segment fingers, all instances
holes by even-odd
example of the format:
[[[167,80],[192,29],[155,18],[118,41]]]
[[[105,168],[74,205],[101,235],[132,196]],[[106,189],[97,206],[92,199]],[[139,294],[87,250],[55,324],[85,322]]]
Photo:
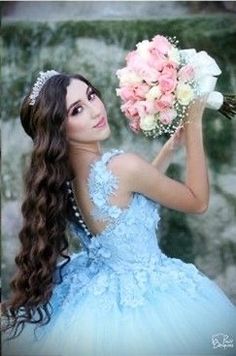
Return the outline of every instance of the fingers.
[[[206,102],[208,98],[209,94],[210,93],[205,93],[205,94],[201,96],[201,97],[204,103],[205,102]]]
[[[195,120],[195,122],[198,118],[201,119],[206,106],[207,100],[209,94],[204,94],[204,95],[196,97],[190,104],[187,110],[187,114],[189,122],[190,121]]]
[[[174,150],[181,146],[182,144],[183,146],[184,140],[184,128],[182,126],[178,126],[176,130],[172,137],[172,139],[170,143],[171,145],[171,149]]]
[[[208,92],[207,94],[205,94],[199,97],[198,100],[199,104],[201,107],[201,109],[205,109],[206,103],[207,105],[207,101],[209,94]]]
[[[179,126],[179,128],[178,126],[175,132],[175,136],[177,137],[180,137],[183,133],[184,129],[183,126]]]

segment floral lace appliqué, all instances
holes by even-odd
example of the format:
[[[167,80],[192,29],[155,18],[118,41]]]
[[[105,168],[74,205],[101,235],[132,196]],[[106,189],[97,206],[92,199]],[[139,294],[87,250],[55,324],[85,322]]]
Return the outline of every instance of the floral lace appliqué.
[[[117,149],[113,149],[110,151],[105,153],[100,160],[96,161],[91,164],[91,168],[90,173],[88,179],[88,190],[91,198],[94,204],[91,215],[96,219],[113,221],[114,219],[118,218],[122,211],[122,209],[117,206],[109,204],[108,199],[110,195],[116,195],[116,191],[118,187],[119,180],[117,176],[113,175],[113,173],[108,169],[106,165],[109,159],[113,156],[125,152],[122,150]]]

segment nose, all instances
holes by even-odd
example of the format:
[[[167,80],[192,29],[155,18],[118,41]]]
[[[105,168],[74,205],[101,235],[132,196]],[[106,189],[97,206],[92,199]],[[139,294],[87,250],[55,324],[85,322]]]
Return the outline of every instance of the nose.
[[[92,102],[89,107],[91,114],[91,115],[93,118],[97,118],[100,114],[100,110],[98,106],[93,104]]]

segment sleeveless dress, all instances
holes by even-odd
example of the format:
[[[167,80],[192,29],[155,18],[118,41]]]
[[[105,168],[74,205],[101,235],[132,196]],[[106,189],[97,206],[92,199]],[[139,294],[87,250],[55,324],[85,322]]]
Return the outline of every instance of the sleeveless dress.
[[[3,340],[3,356],[17,355],[22,356],[128,356],[236,355],[236,308],[220,288],[191,263],[186,263],[179,259],[166,256],[160,249],[158,245],[159,204],[139,193],[133,192],[132,199],[127,208],[121,208],[108,202],[109,195],[116,194],[119,181],[107,164],[116,154],[123,154],[123,150],[113,148],[91,164],[87,183],[89,192],[94,208],[92,214],[96,219],[105,219],[108,223],[102,233],[88,237],[78,225],[71,224],[71,228],[82,244],[80,252],[71,254],[71,260],[62,270],[63,283],[59,284],[59,267],[62,262],[58,263],[54,276],[55,285],[50,302],[53,310],[51,321],[44,326],[37,328],[34,335],[35,325],[27,323],[24,330],[19,337],[11,341]]]

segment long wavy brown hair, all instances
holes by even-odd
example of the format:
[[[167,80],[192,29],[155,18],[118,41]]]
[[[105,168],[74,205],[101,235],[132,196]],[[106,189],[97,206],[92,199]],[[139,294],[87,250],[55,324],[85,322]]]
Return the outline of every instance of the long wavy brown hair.
[[[30,93],[24,98],[20,112],[20,119],[25,132],[33,139],[33,148],[28,168],[24,171],[24,191],[25,197],[21,209],[23,217],[23,226],[19,233],[20,245],[20,252],[15,256],[16,272],[10,283],[11,294],[8,300],[2,302],[1,308],[2,318],[1,330],[10,334],[9,340],[19,336],[23,330],[26,323],[32,323],[41,326],[49,323],[51,319],[50,302],[55,282],[53,278],[59,255],[65,259],[59,266],[60,284],[63,280],[61,270],[70,260],[70,256],[65,252],[69,245],[66,235],[67,221],[78,223],[74,218],[73,210],[69,202],[66,181],[74,177],[69,160],[69,146],[66,134],[66,101],[67,87],[72,79],[78,79],[84,82],[93,89],[101,100],[101,93],[85,78],[79,74],[57,74],[46,81],[39,93],[34,105],[30,105]]]

